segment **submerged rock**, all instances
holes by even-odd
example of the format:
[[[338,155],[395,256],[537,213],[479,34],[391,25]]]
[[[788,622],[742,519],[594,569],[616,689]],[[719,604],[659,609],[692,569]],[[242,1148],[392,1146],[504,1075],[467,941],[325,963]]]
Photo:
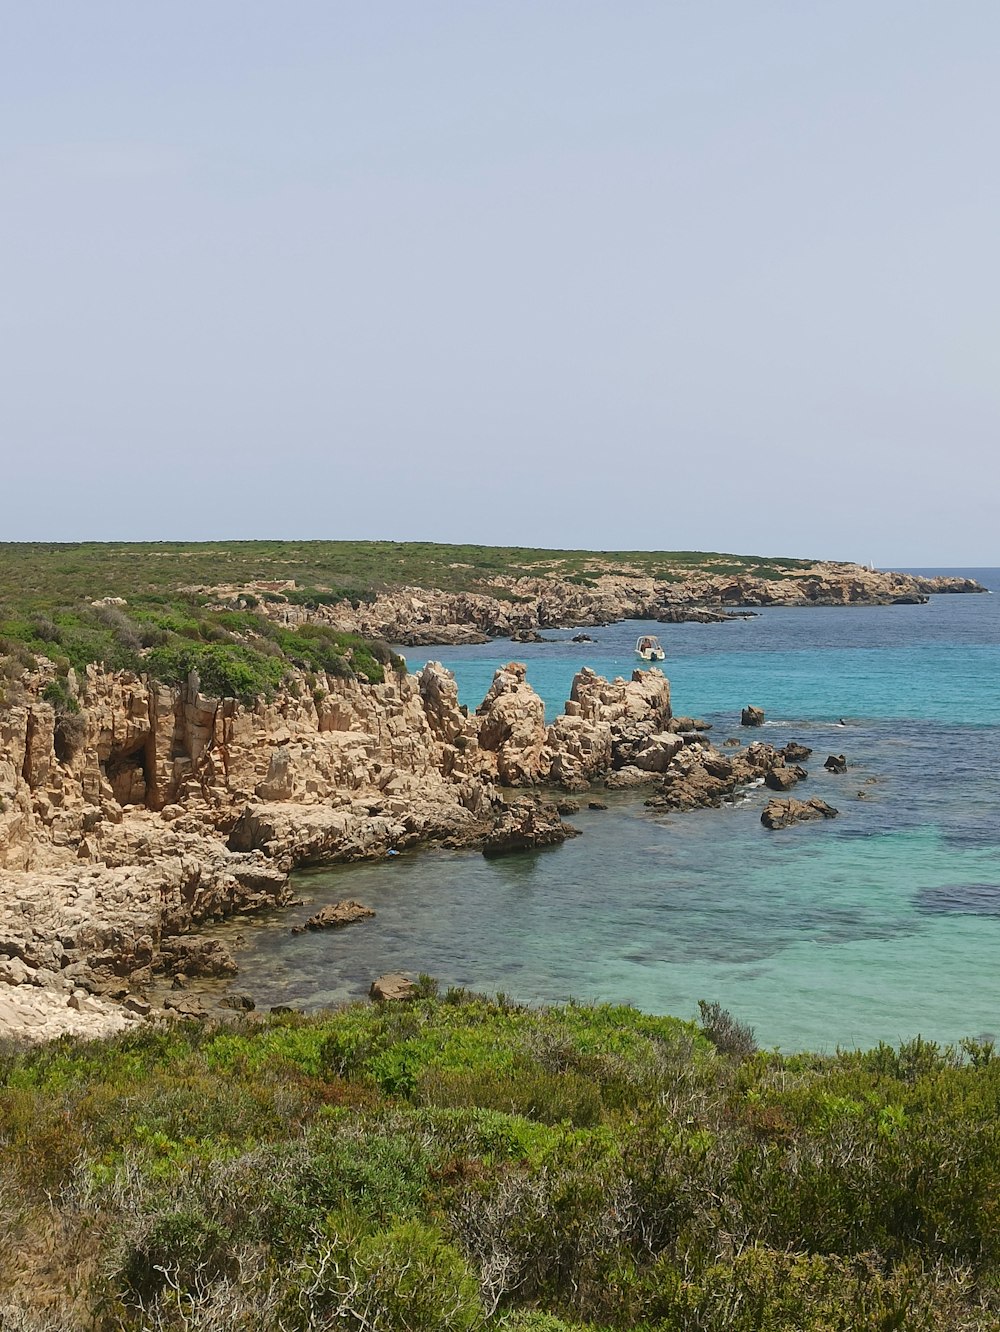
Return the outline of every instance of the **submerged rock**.
[[[781,829],[796,823],[823,818],[826,819],[836,817],[840,812],[817,797],[805,802],[790,798],[783,800],[770,800],[761,816],[761,823],[766,827],[773,830]]]
[[[812,755],[812,749],[794,741],[790,741],[778,751],[785,757],[787,762],[798,762],[806,759]]]
[[[306,921],[303,926],[293,928],[291,933],[301,933],[305,931],[313,931],[331,928],[341,928],[363,919],[376,917],[375,911],[354,900],[343,900],[323,907]]]

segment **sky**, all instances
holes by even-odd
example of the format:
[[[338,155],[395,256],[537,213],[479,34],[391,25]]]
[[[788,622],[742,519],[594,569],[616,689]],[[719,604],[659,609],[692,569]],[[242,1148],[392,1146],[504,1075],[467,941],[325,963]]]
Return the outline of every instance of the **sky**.
[[[993,0],[606,0],[169,0],[0,0],[0,540],[387,538],[587,548],[701,549],[874,561],[877,565],[1000,565],[1000,170],[1000,6]]]

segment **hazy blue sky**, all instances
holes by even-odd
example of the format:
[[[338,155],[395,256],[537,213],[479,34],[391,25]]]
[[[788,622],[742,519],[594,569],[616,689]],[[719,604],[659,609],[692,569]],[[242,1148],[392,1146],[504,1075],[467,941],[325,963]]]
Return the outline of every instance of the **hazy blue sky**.
[[[894,564],[1000,564],[1000,146],[1000,7],[995,0],[705,0],[599,3],[582,0],[355,0],[8,0],[0,3],[0,418],[2,533],[7,539],[290,537],[387,537],[591,547],[672,547],[818,555]]]

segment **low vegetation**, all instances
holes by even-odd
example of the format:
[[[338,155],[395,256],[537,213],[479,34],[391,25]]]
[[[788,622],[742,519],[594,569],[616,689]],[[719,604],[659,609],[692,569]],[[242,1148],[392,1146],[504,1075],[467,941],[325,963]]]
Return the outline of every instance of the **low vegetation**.
[[[497,577],[571,577],[579,583],[606,571],[628,576],[638,571],[668,580],[701,570],[725,574],[752,573],[771,578],[810,566],[810,560],[684,551],[578,551],[381,541],[241,541],[193,543],[0,543],[0,603],[31,601],[37,610],[114,595],[131,599],[140,595],[174,593],[178,588],[296,582],[293,598],[317,605],[326,600],[364,600],[382,588],[402,584],[453,591],[489,590]]]
[[[403,669],[404,662],[383,644],[315,623],[290,628],[264,616],[241,597],[228,606],[201,595],[139,595],[124,606],[77,604],[44,612],[22,605],[0,607],[0,676],[11,682],[43,656],[55,664],[59,676],[45,687],[45,696],[62,715],[78,707],[65,681],[71,668],[80,673],[93,662],[112,670],[143,671],[167,684],[180,684],[196,669],[205,693],[253,702],[258,696],[271,697],[294,669],[337,676],[355,675],[372,683],[383,683],[386,668]]]
[[[672,582],[698,569],[721,573],[753,572],[775,578],[810,562],[685,552],[593,552],[386,542],[263,542],[158,543],[0,544],[0,693],[41,655],[53,661],[62,678],[95,662],[111,669],[142,670],[169,684],[181,683],[196,668],[205,692],[249,701],[275,693],[292,667],[309,672],[356,676],[379,684],[386,669],[403,667],[384,645],[318,623],[294,628],[282,623],[281,607],[315,610],[340,604],[357,609],[387,587],[403,584],[447,590],[481,590],[515,602],[525,598],[496,580],[523,576],[558,577],[589,587],[602,572],[646,572]],[[70,706],[71,692],[64,688],[64,714]]]
[[[924,1042],[826,1058],[757,1052],[750,1033],[713,1004],[702,1007],[702,1026],[608,1006],[533,1010],[456,991],[439,998],[427,981],[418,1000],[402,1006],[358,1006],[311,1018],[290,1014],[220,1029],[147,1027],[104,1044],[59,1043],[0,1057],[0,1328],[43,1329],[200,1329],[556,1332],[637,1329],[653,1332],[887,1332],[892,1329],[996,1328],[1000,1266],[1000,1061],[987,1043],[946,1050]]]

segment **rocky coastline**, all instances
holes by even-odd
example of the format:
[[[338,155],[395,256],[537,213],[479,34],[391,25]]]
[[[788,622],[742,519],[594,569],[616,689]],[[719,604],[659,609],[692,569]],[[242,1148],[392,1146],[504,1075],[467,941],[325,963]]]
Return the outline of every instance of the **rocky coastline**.
[[[650,808],[670,811],[723,803],[748,784],[762,782],[783,795],[804,775],[794,754],[760,742],[713,747],[703,723],[672,715],[669,681],[655,668],[608,682],[584,667],[576,676],[564,712],[547,726],[542,702],[517,661],[501,667],[476,712],[461,707],[454,678],[434,661],[417,676],[389,670],[381,684],[352,676],[291,672],[275,697],[252,704],[207,695],[193,672],[182,687],[169,687],[143,674],[90,667],[67,675],[41,657],[7,692],[0,721],[0,1035],[41,1039],[58,1033],[103,1034],[141,1020],[148,1013],[147,992],[164,978],[235,970],[235,962],[200,949],[196,931],[208,922],[282,906],[291,899],[288,876],[297,866],[381,856],[426,843],[476,847],[488,855],[559,842],[576,831],[563,821],[558,793],[644,787]],[[698,573],[668,584],[618,570],[587,581],[497,578],[494,595],[396,588],[365,601],[308,607],[275,597],[260,608],[292,626],[313,620],[403,643],[467,641],[504,634],[531,640],[541,628],[595,625],[628,617],[718,619],[763,606],[885,604],[983,588],[965,579],[925,579],[841,565],[818,565],[774,578]]]
[[[718,804],[787,763],[785,753],[759,741],[724,753],[710,744],[705,723],[672,715],[669,680],[656,668],[609,682],[585,667],[576,675],[564,713],[546,725],[543,704],[518,661],[501,667],[476,713],[460,706],[454,677],[433,661],[417,675],[392,674],[380,686],[347,678],[295,679],[274,699],[252,707],[203,695],[196,675],[181,689],[169,689],[143,676],[90,669],[69,679],[77,709],[72,728],[44,696],[52,671],[46,664],[21,680],[21,697],[0,715],[0,1036],[40,1039],[63,1033],[102,1035],[146,1018],[149,992],[171,978],[233,973],[236,964],[217,943],[198,941],[199,926],[288,904],[291,898],[288,876],[298,866],[378,857],[427,843],[480,848],[487,856],[558,842],[576,833],[561,817],[558,793],[642,787],[654,809],[681,809]]]
[[[336,628],[408,647],[482,643],[501,636],[535,642],[528,636],[547,629],[597,626],[628,619],[653,619],[662,623],[693,622],[721,623],[770,607],[880,606],[925,603],[934,594],[986,592],[978,582],[962,577],[929,577],[873,570],[854,564],[819,562],[805,569],[776,567],[772,576],[721,573],[703,569],[666,580],[622,568],[584,578],[498,576],[485,591],[448,591],[418,587],[392,587],[374,594],[367,602],[346,600],[309,606],[277,596],[261,605],[262,612],[288,625],[320,621]],[[227,600],[249,589],[228,585],[195,590]]]

